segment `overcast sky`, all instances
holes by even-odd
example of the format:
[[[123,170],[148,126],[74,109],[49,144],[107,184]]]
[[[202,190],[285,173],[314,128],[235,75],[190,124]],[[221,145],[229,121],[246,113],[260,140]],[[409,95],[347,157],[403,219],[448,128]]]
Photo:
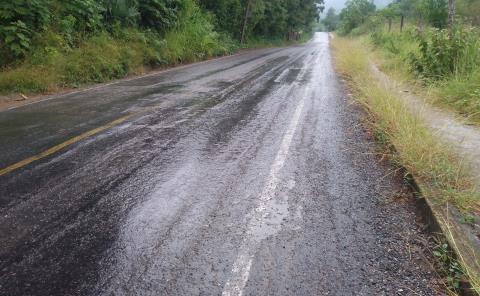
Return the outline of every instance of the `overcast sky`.
[[[344,5],[347,0],[325,0],[325,4],[326,8],[325,7],[325,12],[331,7],[335,8],[338,14],[340,11],[344,6]],[[393,0],[374,0],[374,2],[376,6],[381,8],[385,6]]]

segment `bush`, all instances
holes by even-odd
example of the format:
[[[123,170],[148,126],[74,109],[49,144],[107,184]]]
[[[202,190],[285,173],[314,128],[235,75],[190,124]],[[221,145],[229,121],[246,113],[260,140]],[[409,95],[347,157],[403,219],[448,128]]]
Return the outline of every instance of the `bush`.
[[[439,80],[451,75],[465,74],[471,72],[477,67],[480,60],[480,44],[478,32],[471,28],[459,26],[450,34],[448,30],[442,29],[432,29],[418,35],[419,47],[419,54],[411,54],[410,59],[410,63],[414,71],[418,76],[429,79]]]
[[[420,7],[419,7],[429,24],[437,28],[445,28],[447,24],[447,18],[448,14],[447,5],[447,0],[424,0],[420,3]]]
[[[185,7],[183,7],[191,1],[183,0],[139,0],[139,4],[138,8],[140,16],[140,24],[145,27],[154,28],[159,31],[165,31],[169,29],[173,28],[177,25],[180,18],[179,15]]]
[[[399,40],[397,35],[391,34],[386,34],[385,32],[381,31],[377,31],[371,34],[371,38],[372,42],[375,46],[384,48],[385,49],[389,52],[393,54],[399,54],[400,52],[399,46],[398,44]]]
[[[0,92],[41,92],[54,91],[62,87],[77,87],[85,84],[102,82],[132,74],[138,74],[144,72],[145,68],[161,65],[190,62],[228,53],[236,48],[236,43],[228,35],[216,33],[208,16],[192,2],[186,6],[175,29],[163,35],[158,32],[147,29],[142,30],[117,26],[113,26],[109,32],[100,32],[79,42],[75,47],[70,46],[65,35],[48,29],[34,36],[35,49],[24,60],[13,68],[0,72]]]
[[[75,30],[81,33],[89,32],[93,32],[101,29],[103,25],[102,20],[102,14],[104,10],[103,6],[96,0],[71,0],[63,2],[58,5],[62,7],[62,14],[66,17],[73,16],[76,22],[74,22]]]
[[[29,50],[31,45],[31,39],[35,30],[40,30],[47,22],[50,16],[46,0],[11,0],[7,1],[0,1],[0,55],[3,51],[3,58],[0,62],[1,67],[14,59],[24,57]]]
[[[186,6],[182,16],[182,22],[178,25],[176,29],[169,32],[165,35],[165,46],[164,59],[172,63],[179,63],[196,61],[208,57],[224,54],[232,51],[234,46],[231,39],[214,31],[212,23],[207,15],[201,11],[199,7],[191,3],[191,5]]]

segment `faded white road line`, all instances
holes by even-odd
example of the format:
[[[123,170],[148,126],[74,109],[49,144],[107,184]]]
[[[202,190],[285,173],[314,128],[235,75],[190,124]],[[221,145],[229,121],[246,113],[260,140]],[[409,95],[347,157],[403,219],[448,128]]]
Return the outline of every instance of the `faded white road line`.
[[[276,83],[280,83],[283,79],[288,73],[290,70],[290,68],[288,68],[284,70],[274,81]]]
[[[291,144],[294,135],[298,125],[304,105],[304,95],[302,98],[298,104],[281,143],[280,148],[270,169],[266,184],[259,198],[260,201],[258,205],[250,214],[251,218],[248,225],[246,237],[240,247],[239,252],[233,266],[230,277],[224,287],[222,295],[225,296],[241,295],[248,279],[254,255],[260,242],[265,238],[279,230],[280,223],[269,223],[271,219],[269,213],[274,205],[271,202],[274,197],[277,186],[280,180],[278,176],[285,163]],[[309,92],[306,87],[305,94]]]
[[[270,169],[266,184],[259,198],[259,203],[255,209],[249,214],[250,219],[247,228],[246,235],[241,245],[236,259],[233,265],[230,276],[225,285],[222,294],[224,296],[241,296],[249,277],[254,256],[262,240],[278,232],[281,228],[281,222],[284,215],[288,215],[288,203],[280,203],[275,200],[275,193],[280,180],[278,176],[286,161],[295,132],[299,123],[304,106],[305,98],[311,94],[311,89],[309,85],[301,86],[303,89],[303,93],[292,118],[283,137],[279,150]],[[313,60],[317,61],[319,56],[310,55],[304,62],[304,65],[298,75],[293,87],[300,86],[299,84],[305,77],[309,66]],[[276,79],[278,80],[288,73],[287,69]]]

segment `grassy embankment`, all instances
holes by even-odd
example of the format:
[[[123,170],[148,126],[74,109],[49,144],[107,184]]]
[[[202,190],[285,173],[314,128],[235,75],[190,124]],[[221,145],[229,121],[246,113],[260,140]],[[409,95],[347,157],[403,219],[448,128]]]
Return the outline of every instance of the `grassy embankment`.
[[[123,29],[112,36],[104,33],[88,38],[75,48],[71,48],[65,45],[61,37],[52,32],[46,33],[43,43],[48,45],[27,58],[20,64],[14,65],[0,71],[0,94],[17,93],[45,93],[54,92],[64,88],[73,88],[91,84],[104,82],[132,75],[141,75],[152,69],[160,68],[204,60],[212,57],[230,54],[241,48],[261,48],[287,45],[292,44],[281,39],[272,40],[256,39],[249,40],[242,46],[228,37],[209,30],[199,31],[201,27],[191,23],[187,23],[168,33],[162,38],[156,34],[135,29]]]
[[[140,75],[150,70],[208,59],[212,57],[230,54],[241,48],[255,48],[288,45],[289,43],[280,38],[270,40],[254,36],[243,45],[234,40],[227,34],[217,33],[208,17],[195,6],[191,6],[188,10],[184,11],[180,17],[180,22],[174,29],[162,34],[155,31],[121,27],[87,36],[76,36],[76,40],[69,40],[69,36],[51,30],[47,30],[37,35],[33,41],[34,49],[23,59],[0,70],[0,94],[25,93],[29,94],[42,93],[51,93],[66,88],[74,88],[117,79],[132,75]]]
[[[34,40],[35,50],[24,59],[0,71],[0,93],[25,92],[29,93],[50,92],[63,88],[76,87],[83,85],[102,82],[131,75],[141,74],[152,68],[196,61],[219,55],[228,54],[237,48],[236,43],[226,36],[215,33],[213,27],[203,15],[193,11],[187,11],[185,16],[181,17],[182,21],[176,28],[162,35],[150,30],[142,30],[134,28],[118,28],[112,32],[101,32],[86,38],[82,38],[73,46],[64,35],[51,31],[43,32]]]
[[[470,123],[480,125],[480,30],[473,28],[459,27],[458,32],[452,41],[445,40],[447,37],[445,33],[431,32],[427,29],[420,33],[414,28],[409,28],[402,33],[398,32],[387,32],[387,30],[378,30],[366,38],[373,44],[377,54],[376,59],[381,65],[383,71],[396,78],[407,82],[411,85],[416,86],[415,90],[419,92],[433,104],[453,111],[465,118]],[[425,41],[427,45],[422,52],[420,45],[420,41]]]
[[[393,159],[407,168],[419,182],[428,196],[439,201],[447,201],[452,203],[467,212],[480,206],[480,196],[475,194],[472,181],[468,176],[467,169],[460,159],[447,146],[436,139],[434,135],[425,127],[421,119],[412,114],[397,95],[376,79],[369,67],[369,48],[358,39],[336,38],[332,41],[338,69],[351,82],[357,93],[359,101],[370,111],[377,136],[381,142],[393,146],[397,152]]]
[[[387,147],[384,153],[388,155],[392,161],[407,169],[415,179],[425,197],[437,204],[453,204],[467,214],[480,208],[480,197],[476,191],[471,178],[468,173],[468,168],[449,146],[438,140],[417,116],[412,114],[395,92],[379,81],[371,71],[370,64],[371,53],[372,49],[360,39],[338,38],[331,40],[338,71],[346,78],[355,94],[355,98],[364,106],[369,115],[369,121],[377,139]],[[476,290],[480,291],[480,277],[466,269],[465,273]]]

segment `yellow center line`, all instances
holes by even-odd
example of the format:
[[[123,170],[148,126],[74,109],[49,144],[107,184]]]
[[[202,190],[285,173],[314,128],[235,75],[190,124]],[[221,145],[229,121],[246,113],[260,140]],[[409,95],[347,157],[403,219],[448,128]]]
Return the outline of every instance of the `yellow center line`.
[[[62,143],[48,149],[36,155],[32,156],[0,170],[0,176],[4,175],[29,164],[33,162],[41,159],[51,155],[65,148],[86,138],[94,135],[108,129],[113,127],[125,121],[134,114],[129,114],[100,127],[94,129],[81,134],[70,139]]]

